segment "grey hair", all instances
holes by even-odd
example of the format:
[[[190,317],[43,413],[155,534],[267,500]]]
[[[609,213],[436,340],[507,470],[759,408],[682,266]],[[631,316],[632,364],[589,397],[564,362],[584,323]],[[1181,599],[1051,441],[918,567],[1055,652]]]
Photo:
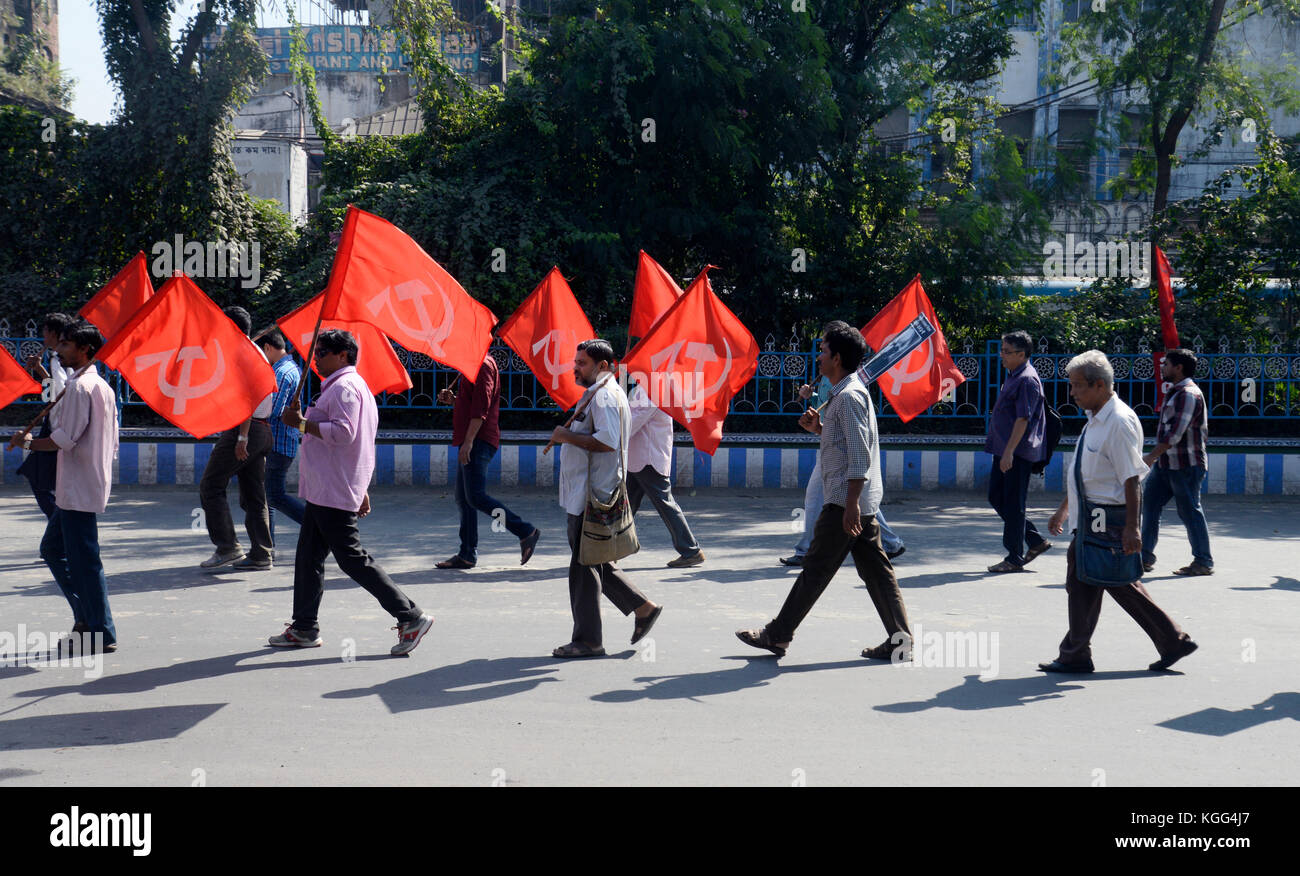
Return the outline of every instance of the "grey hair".
[[[1104,382],[1108,388],[1112,388],[1114,381],[1113,369],[1105,354],[1097,350],[1089,350],[1072,358],[1066,366],[1067,375],[1079,370],[1083,378],[1089,383]]]

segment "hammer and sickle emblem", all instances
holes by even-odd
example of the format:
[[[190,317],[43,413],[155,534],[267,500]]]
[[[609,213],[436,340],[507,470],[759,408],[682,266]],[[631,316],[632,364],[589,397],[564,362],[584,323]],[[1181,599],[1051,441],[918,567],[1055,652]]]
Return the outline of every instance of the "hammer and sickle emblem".
[[[531,350],[535,357],[540,351],[543,355],[543,363],[552,380],[552,390],[558,389],[560,376],[571,371],[574,364],[573,354],[567,360],[557,361],[552,356],[552,352],[557,358],[561,353],[561,346],[566,334],[565,330],[553,329],[540,339],[532,344]],[[576,348],[576,333],[569,329],[567,334]]]
[[[455,313],[448,295],[439,287],[438,292],[442,299],[443,317],[440,326],[434,327],[424,301],[433,294],[433,290],[417,279],[386,288],[367,302],[367,309],[376,317],[386,306],[389,310],[395,325],[412,340],[427,342],[433,355],[437,357],[445,356],[442,345],[452,333]],[[412,326],[403,320],[392,300],[394,293],[399,301],[410,301],[415,310],[418,326]]]
[[[691,341],[679,340],[651,356],[651,366],[653,370],[672,373],[676,370],[678,357],[685,347],[685,358],[694,362],[693,372],[703,375],[705,365],[720,361],[715,348],[712,344]],[[733,355],[728,341],[724,337],[725,361],[722,370],[716,381],[701,388],[696,397],[696,402],[700,402],[713,396],[724,384],[732,367]],[[688,420],[692,418],[688,409],[684,414]],[[695,403],[688,402],[685,407],[696,407]]]
[[[929,336],[922,344],[926,354],[924,363],[919,369],[909,370],[905,367],[910,364],[916,353],[921,351],[922,347],[916,348],[887,372],[894,380],[888,392],[892,396],[900,395],[904,385],[921,379],[929,374],[935,358],[934,338]],[[886,340],[885,344],[893,340],[897,333]]]
[[[177,415],[186,414],[188,400],[205,397],[218,387],[224,379],[226,367],[220,341],[214,338],[211,343],[215,348],[216,363],[208,381],[196,386],[191,383],[193,369],[195,361],[208,359],[205,348],[200,346],[190,346],[137,356],[135,360],[135,368],[141,372],[157,365],[157,385],[164,396],[173,400],[173,413]],[[171,383],[166,379],[173,358],[180,363],[180,374],[175,384]]]

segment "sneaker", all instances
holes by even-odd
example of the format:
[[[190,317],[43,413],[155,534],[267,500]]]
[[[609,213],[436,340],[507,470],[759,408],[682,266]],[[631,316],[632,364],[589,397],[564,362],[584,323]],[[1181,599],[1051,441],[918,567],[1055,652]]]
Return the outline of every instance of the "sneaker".
[[[683,568],[692,567],[701,564],[705,561],[705,556],[702,551],[697,551],[694,555],[686,556],[681,556],[667,563],[667,567],[672,568]]]
[[[247,556],[233,564],[232,568],[241,571],[264,571],[273,569],[273,563],[271,558],[255,559]]]
[[[411,653],[431,627],[434,621],[433,616],[425,613],[413,621],[399,624],[391,629],[399,630],[399,642],[391,648],[390,654],[394,656],[401,656]]]
[[[270,637],[267,642],[272,646],[288,648],[289,647],[319,647],[324,643],[318,634],[311,634],[295,629],[290,623],[281,635]]]
[[[200,563],[200,568],[205,569],[212,569],[217,568],[240,561],[246,558],[242,549],[237,548],[230,552],[214,551],[213,555],[207,560]]]

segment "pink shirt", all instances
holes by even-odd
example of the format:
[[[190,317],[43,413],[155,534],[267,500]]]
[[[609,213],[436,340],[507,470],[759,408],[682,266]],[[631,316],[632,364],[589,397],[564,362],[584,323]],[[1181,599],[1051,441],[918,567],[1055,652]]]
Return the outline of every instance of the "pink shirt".
[[[63,399],[50,411],[51,438],[58,447],[55,503],[61,510],[103,513],[109,498],[113,464],[118,448],[117,416],[114,392],[93,367],[75,379],[69,374]]]
[[[299,497],[315,505],[353,512],[358,511],[366,494],[374,468],[378,417],[376,404],[365,382],[353,366],[344,366],[323,382],[319,398],[304,414],[308,420],[319,425],[321,438],[309,433],[303,435],[299,455]]]

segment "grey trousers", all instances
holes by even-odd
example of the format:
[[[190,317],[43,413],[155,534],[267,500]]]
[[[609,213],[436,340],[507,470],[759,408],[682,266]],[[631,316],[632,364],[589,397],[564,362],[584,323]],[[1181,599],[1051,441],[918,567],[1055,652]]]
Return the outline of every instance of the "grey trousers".
[[[638,512],[643,497],[648,496],[669,532],[675,549],[683,557],[692,556],[700,552],[700,548],[685,518],[684,513],[673,497],[669,477],[658,472],[650,465],[637,472],[629,472],[626,483],[628,497],[633,514]]]
[[[599,597],[602,592],[625,615],[630,614],[648,600],[612,563],[598,566],[585,566],[578,562],[583,516],[570,514],[567,518],[567,532],[572,554],[569,570],[569,588],[574,625],[571,641],[597,647],[603,644]]]

